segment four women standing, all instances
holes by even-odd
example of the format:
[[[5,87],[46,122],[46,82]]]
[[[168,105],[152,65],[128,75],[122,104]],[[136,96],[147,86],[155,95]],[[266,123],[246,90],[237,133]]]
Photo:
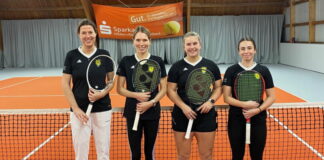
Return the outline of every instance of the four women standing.
[[[188,32],[183,39],[184,50],[186,54],[185,58],[173,64],[168,75],[168,85],[166,70],[162,58],[148,53],[151,42],[150,32],[144,26],[138,26],[135,30],[133,36],[134,55],[123,57],[118,68],[117,92],[126,97],[124,117],[126,117],[128,138],[133,160],[139,160],[141,156],[141,143],[143,132],[145,141],[145,159],[154,160],[153,150],[158,131],[161,107],[159,102],[167,92],[169,97],[174,104],[172,115],[172,126],[178,153],[178,159],[184,160],[190,158],[192,138],[185,140],[185,133],[189,119],[194,119],[191,136],[197,139],[200,158],[206,160],[212,159],[212,155],[217,124],[217,113],[214,108],[214,103],[222,95],[222,82],[218,66],[213,62],[201,56],[202,43],[199,35],[194,32]],[[224,101],[230,105],[228,121],[228,133],[232,150],[232,160],[238,160],[243,159],[245,146],[245,118],[251,118],[252,129],[250,149],[251,160],[261,160],[266,140],[266,109],[275,101],[274,87],[271,75],[268,68],[253,61],[256,49],[253,39],[244,38],[239,42],[238,49],[242,61],[228,68],[225,74],[223,83]],[[111,107],[109,92],[114,86],[111,86],[102,92],[92,92],[88,87],[85,75],[87,65],[92,57],[101,54],[110,55],[107,51],[95,47],[97,33],[96,26],[91,22],[86,20],[81,22],[78,28],[78,34],[82,44],[79,48],[72,50],[67,54],[64,66],[62,82],[62,87],[73,112],[71,116],[73,141],[76,159],[88,159],[89,139],[93,129],[98,159],[109,159],[109,155]],[[237,74],[245,70],[254,70],[260,72],[265,81],[267,96],[261,104],[251,101],[241,102],[233,94],[233,85]],[[192,70],[202,67],[206,68],[213,73],[215,81],[213,85],[212,93],[209,100],[198,106],[190,106],[188,98],[185,93],[185,86],[187,78]],[[134,67],[141,59],[152,59],[160,64],[161,72],[161,79],[158,87],[152,92],[136,92],[132,84],[132,76]],[[141,113],[137,132],[132,130],[136,111]],[[94,102],[93,113],[90,117],[86,116],[85,112],[90,101]],[[82,125],[89,120],[92,125]],[[73,86],[70,85],[73,80]]]

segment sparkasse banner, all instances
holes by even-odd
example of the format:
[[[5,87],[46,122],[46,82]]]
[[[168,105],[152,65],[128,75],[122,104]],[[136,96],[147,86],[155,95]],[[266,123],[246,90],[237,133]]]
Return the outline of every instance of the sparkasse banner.
[[[134,30],[138,25],[142,25],[150,30],[152,38],[164,38],[182,36],[183,34],[183,1],[178,3],[170,4],[161,6],[142,8],[127,8],[106,6],[104,5],[92,4],[94,11],[98,28],[99,38],[121,39],[132,39],[132,34]]]

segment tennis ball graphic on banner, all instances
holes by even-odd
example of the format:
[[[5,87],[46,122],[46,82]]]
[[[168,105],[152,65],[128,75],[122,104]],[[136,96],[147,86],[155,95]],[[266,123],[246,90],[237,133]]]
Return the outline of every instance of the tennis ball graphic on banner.
[[[164,24],[164,30],[165,34],[169,35],[174,34],[175,34],[179,33],[180,29],[180,24],[176,21],[170,21]]]

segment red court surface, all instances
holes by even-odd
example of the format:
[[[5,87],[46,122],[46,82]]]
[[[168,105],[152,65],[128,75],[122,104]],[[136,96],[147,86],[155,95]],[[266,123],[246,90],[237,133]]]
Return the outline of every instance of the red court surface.
[[[62,77],[23,77],[19,78],[13,78],[0,81],[0,109],[38,109],[69,108],[68,104],[63,94],[60,81]],[[305,101],[278,88],[276,88],[277,99],[276,103],[302,102]],[[112,103],[112,107],[123,107],[125,100],[124,96],[121,96],[116,93],[115,87],[111,93]],[[161,106],[171,106],[174,104],[168,99],[166,95],[161,101]],[[223,98],[221,97],[216,104],[224,104]]]
[[[324,152],[323,144],[319,144],[324,142],[324,133],[323,122],[317,122],[319,126],[307,128],[313,125],[312,121],[299,121],[306,116],[313,117],[319,117],[319,121],[323,121],[323,110],[319,109],[309,113],[305,110],[278,109],[273,109],[269,112],[274,118],[268,118],[268,137],[266,149],[264,155],[266,159],[322,159],[292,134],[287,130],[290,130],[311,146],[315,146],[316,151],[320,153]],[[69,108],[61,88],[60,77],[26,77],[22,78],[13,78],[0,81],[0,109],[10,110],[17,109],[58,109]],[[15,126],[14,131],[2,129],[0,139],[1,144],[0,153],[1,159],[21,159],[34,149],[51,135],[61,128],[63,124],[68,123],[68,112],[64,115],[48,115],[41,120],[46,122],[43,124],[37,122],[40,121],[33,116],[18,118],[5,116],[5,121],[0,126]],[[71,135],[69,127],[62,131],[59,135],[33,155],[29,159],[73,159],[73,153]],[[156,159],[176,159],[176,150],[170,125],[171,122],[170,109],[163,112],[160,123],[160,130],[156,144]],[[129,151],[125,123],[120,112],[114,114],[112,121],[111,140],[111,159],[129,159]],[[226,129],[227,109],[220,109],[218,112],[219,127],[216,134],[214,154],[214,159],[230,159],[230,149]],[[276,87],[277,103],[305,102],[303,100]],[[115,89],[111,92],[112,104],[114,108],[121,108],[124,104],[125,98],[117,94]],[[59,116],[63,117],[61,124],[49,128],[47,123],[50,123],[52,119],[58,119]],[[161,102],[162,106],[173,106],[172,102],[165,96]],[[197,145],[193,145],[192,159],[198,159]],[[92,143],[90,154],[90,159],[95,159],[95,150]],[[283,130],[283,126],[274,121],[277,118],[289,128]],[[216,104],[219,105],[225,105],[221,97]],[[47,132],[51,134],[35,134],[36,130],[40,132]],[[60,152],[65,152],[64,157],[60,157]],[[249,159],[247,149],[245,159]],[[15,146],[23,143],[22,147]],[[27,125],[29,129],[24,129]],[[14,136],[10,132],[15,132]],[[10,148],[14,148],[13,152]]]

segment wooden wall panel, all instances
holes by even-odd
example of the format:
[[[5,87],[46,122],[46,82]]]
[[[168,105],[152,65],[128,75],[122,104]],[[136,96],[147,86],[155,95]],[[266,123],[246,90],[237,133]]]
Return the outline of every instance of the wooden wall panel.
[[[0,0],[0,19],[39,19],[50,18],[48,19],[57,18],[86,18],[91,12],[85,10],[85,5],[81,2],[93,2],[91,3],[123,7],[133,7],[135,8],[161,5],[179,2],[184,0],[181,0],[113,0]],[[276,14],[282,14],[283,7],[287,7],[289,0],[253,0],[255,1],[247,0],[191,0],[190,15],[247,15]],[[184,3],[184,16],[187,12],[187,6],[188,0],[185,0]]]

